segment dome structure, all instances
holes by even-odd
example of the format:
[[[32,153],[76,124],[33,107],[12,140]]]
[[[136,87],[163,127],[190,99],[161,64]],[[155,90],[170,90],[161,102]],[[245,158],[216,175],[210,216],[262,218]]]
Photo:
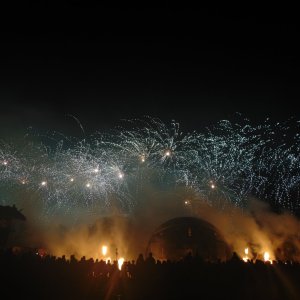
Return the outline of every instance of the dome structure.
[[[146,252],[147,256],[151,252],[155,259],[162,260],[178,260],[183,258],[190,253],[194,256],[197,255],[203,259],[209,261],[215,261],[219,260],[224,261],[228,260],[232,256],[232,252],[230,248],[216,228],[211,224],[201,219],[192,217],[181,217],[172,219],[160,225],[150,238]]]

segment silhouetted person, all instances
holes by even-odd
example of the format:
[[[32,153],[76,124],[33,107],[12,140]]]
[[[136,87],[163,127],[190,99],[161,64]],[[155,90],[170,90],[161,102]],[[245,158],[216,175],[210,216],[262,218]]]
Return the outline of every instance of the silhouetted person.
[[[143,254],[139,254],[138,259],[137,257],[136,265],[140,265],[144,264],[145,261],[144,260]]]
[[[149,265],[155,265],[156,262],[153,256],[152,252],[151,251],[148,255],[147,260],[146,258],[146,263]]]

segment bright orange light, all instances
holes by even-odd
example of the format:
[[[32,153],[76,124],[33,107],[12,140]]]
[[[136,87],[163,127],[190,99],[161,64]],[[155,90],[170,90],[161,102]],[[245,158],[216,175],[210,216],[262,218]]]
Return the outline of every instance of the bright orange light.
[[[118,267],[120,271],[124,262],[124,257],[123,259],[122,257],[118,259]]]
[[[249,250],[250,249],[246,248],[244,250],[246,256],[243,257],[243,260],[246,262],[248,262],[249,258],[248,256],[249,252]]]
[[[102,245],[102,255],[105,256],[106,256],[108,248],[106,248],[108,247],[104,245],[103,247]]]
[[[267,262],[267,261],[271,263],[272,264],[273,263],[271,259],[270,260],[270,256],[269,252],[264,252],[264,261]]]
[[[268,252],[265,252],[264,255],[264,260],[267,261],[270,259],[270,256]]]
[[[270,256],[269,252],[264,252],[264,261],[270,261]]]

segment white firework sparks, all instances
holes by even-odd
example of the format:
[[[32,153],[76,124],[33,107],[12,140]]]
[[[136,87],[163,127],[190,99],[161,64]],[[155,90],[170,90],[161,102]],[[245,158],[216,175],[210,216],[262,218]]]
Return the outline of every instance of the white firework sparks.
[[[24,189],[38,193],[45,204],[47,214],[56,209],[70,211],[74,208],[86,207],[92,211],[97,207],[104,208],[110,206],[112,199],[118,202],[124,210],[131,211],[139,200],[136,196],[147,184],[159,189],[183,186],[194,191],[203,199],[213,204],[222,199],[243,207],[249,196],[253,195],[292,211],[299,208],[300,166],[299,152],[300,148],[299,122],[289,121],[283,124],[278,123],[273,125],[267,121],[254,127],[247,120],[237,124],[226,121],[222,121],[201,133],[183,133],[180,129],[179,124],[173,121],[169,125],[149,117],[144,119],[129,121],[129,129],[117,129],[111,133],[99,133],[86,140],[76,141],[69,139],[50,137],[55,141],[55,147],[47,147],[43,144],[30,143],[17,152],[12,145],[0,143],[0,187],[2,191],[20,186]]]

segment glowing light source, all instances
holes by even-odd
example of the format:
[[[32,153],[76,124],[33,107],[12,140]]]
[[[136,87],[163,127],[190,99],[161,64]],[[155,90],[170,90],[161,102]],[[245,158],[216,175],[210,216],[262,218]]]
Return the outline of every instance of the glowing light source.
[[[123,175],[120,171],[118,174],[118,176],[121,180],[124,176],[124,173]]]
[[[211,188],[214,189],[215,187],[215,185],[213,184],[211,184]]]
[[[122,257],[118,259],[118,267],[120,271],[122,268],[122,266],[124,262],[124,257],[123,259]]]
[[[250,249],[246,248],[245,247],[244,252],[246,256],[243,257],[243,259],[246,263],[249,259],[248,254],[249,254],[249,250]]]
[[[171,151],[169,150],[168,150],[164,153],[166,154],[164,155],[169,157],[171,155]]]
[[[102,255],[105,256],[106,256],[108,248],[106,248],[108,247],[104,245],[103,247],[102,245]]]
[[[71,178],[70,181],[73,182],[74,182],[74,178]]]
[[[86,187],[90,188],[92,186],[90,185],[92,184],[88,183],[87,182]]]
[[[96,167],[94,170],[94,173],[98,173],[99,171],[98,167],[97,169]]]
[[[47,184],[47,182],[46,181],[42,181],[41,184],[42,186],[46,186]]]
[[[3,162],[3,165],[5,165],[5,167],[8,163],[5,159]]]
[[[267,252],[264,252],[264,261],[266,262],[270,262],[272,265],[272,259],[271,261],[269,252],[265,251]]]
[[[267,261],[270,259],[270,256],[268,252],[265,252],[264,255],[264,260]]]

